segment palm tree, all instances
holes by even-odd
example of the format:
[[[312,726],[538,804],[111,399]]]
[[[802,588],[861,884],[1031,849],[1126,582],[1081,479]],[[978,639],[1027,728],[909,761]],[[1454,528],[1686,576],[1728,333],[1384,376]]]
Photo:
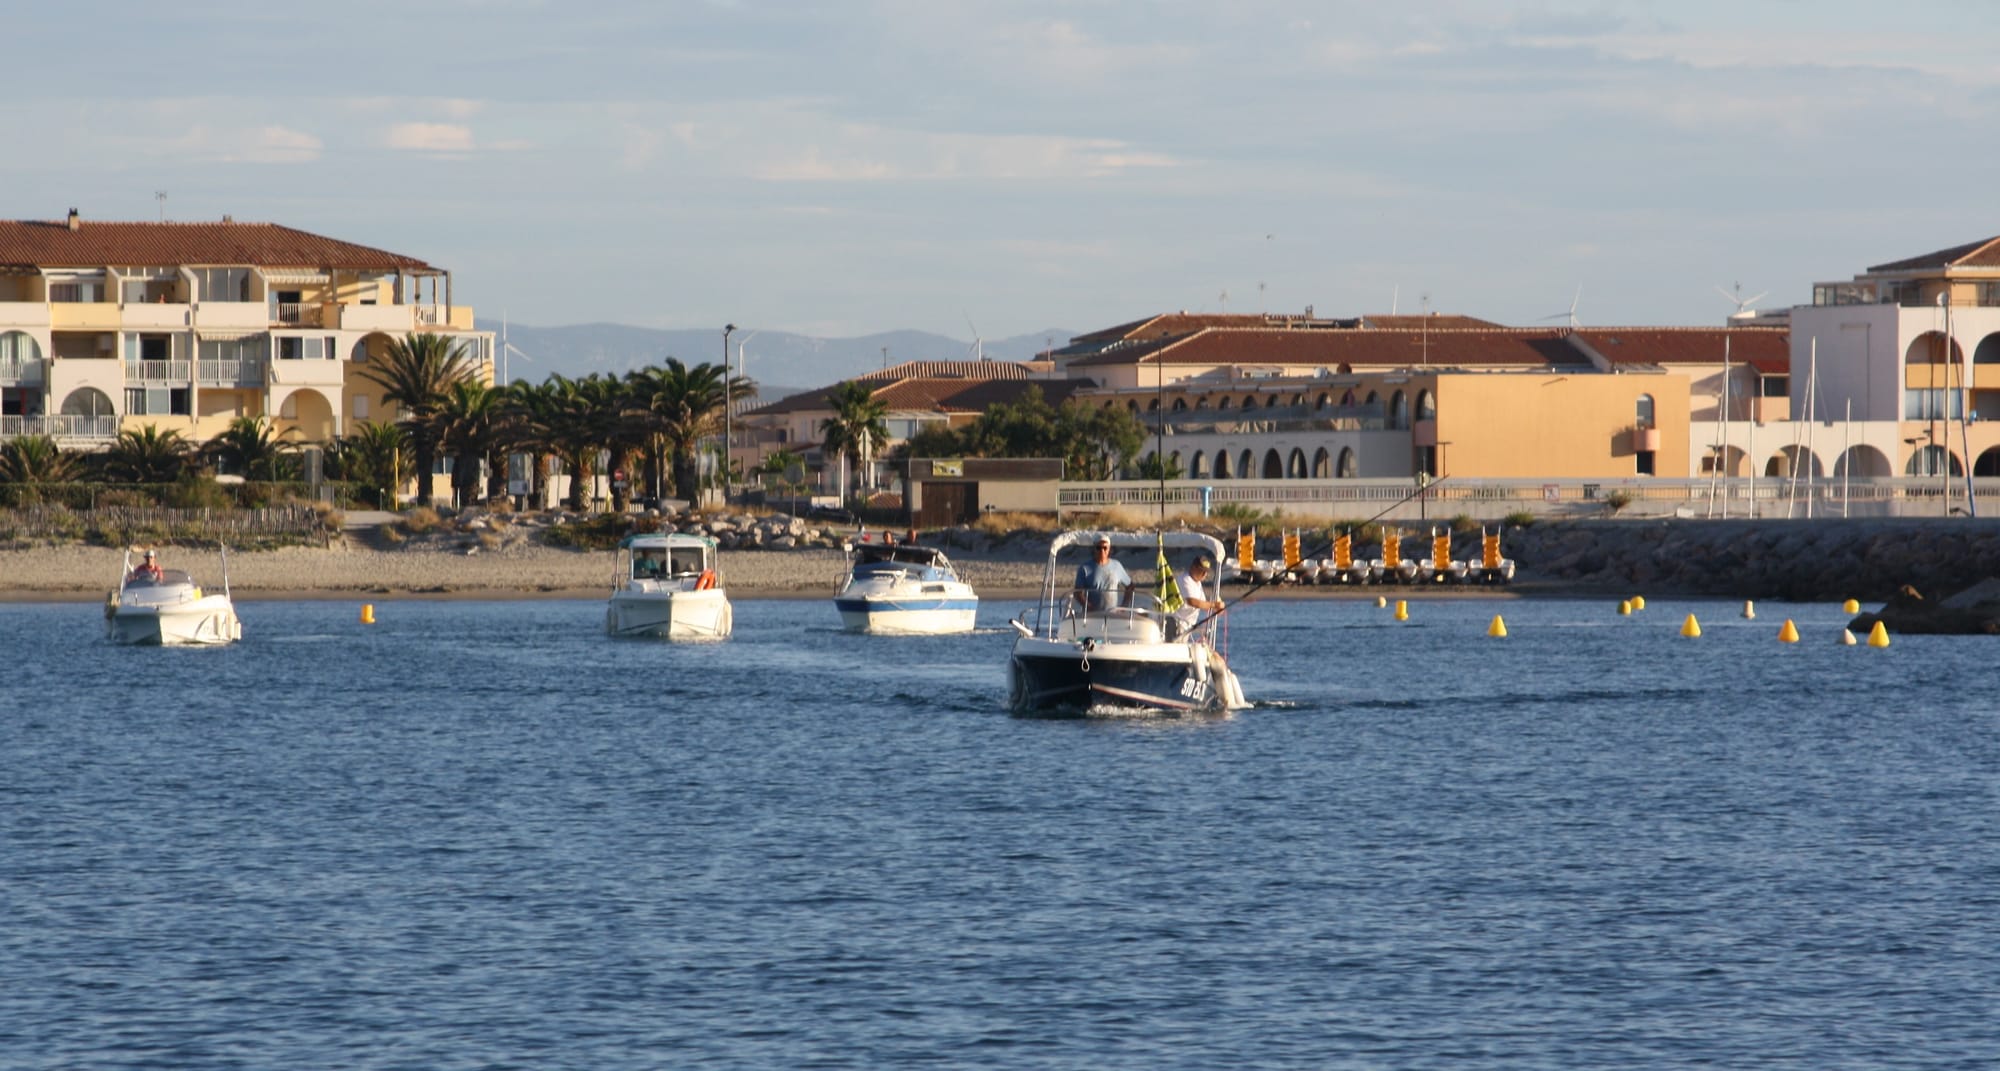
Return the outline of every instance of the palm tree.
[[[114,482],[143,483],[173,483],[181,476],[189,457],[190,448],[178,431],[170,429],[162,432],[153,424],[147,424],[142,429],[121,431],[103,458],[103,471],[107,480]]]
[[[670,356],[661,367],[644,369],[629,378],[636,401],[645,412],[644,427],[661,440],[671,468],[675,494],[696,503],[700,496],[698,450],[701,441],[719,432],[727,404],[754,394],[754,386],[748,378],[730,376],[725,368],[705,362],[690,367]]]
[[[452,477],[455,504],[462,508],[478,495],[478,474],[483,461],[489,475],[488,496],[504,493],[505,468],[503,404],[504,391],[467,378],[452,384],[438,411],[439,445],[454,457]]]
[[[865,480],[869,458],[890,438],[885,419],[888,410],[887,402],[875,397],[874,392],[865,382],[849,381],[835,387],[826,398],[835,415],[822,424],[823,451],[841,456],[844,471],[850,461],[859,461]]]
[[[545,385],[550,395],[541,417],[544,422],[543,432],[552,452],[563,461],[571,479],[566,508],[582,512],[598,472],[597,458],[604,441],[600,401],[606,391],[602,384],[608,377],[595,373],[576,380],[553,373]]]
[[[232,420],[227,429],[205,444],[202,453],[217,465],[218,469],[254,480],[279,480],[281,464],[291,452],[290,445],[281,442],[273,435],[270,422],[264,417],[241,416]]]
[[[338,445],[344,477],[372,493],[378,507],[394,508],[395,492],[403,483],[413,456],[413,450],[409,438],[399,425],[385,422],[363,421]]]
[[[9,487],[11,501],[17,505],[40,500],[40,487],[71,482],[79,475],[79,464],[74,456],[63,452],[52,437],[31,434],[0,443],[0,484]]]
[[[415,457],[418,503],[428,505],[432,499],[434,463],[438,438],[437,416],[453,384],[472,378],[476,367],[464,341],[426,332],[409,334],[405,339],[391,340],[383,357],[362,372],[362,377],[382,388],[384,400],[399,406],[402,415],[399,421],[410,439]]]

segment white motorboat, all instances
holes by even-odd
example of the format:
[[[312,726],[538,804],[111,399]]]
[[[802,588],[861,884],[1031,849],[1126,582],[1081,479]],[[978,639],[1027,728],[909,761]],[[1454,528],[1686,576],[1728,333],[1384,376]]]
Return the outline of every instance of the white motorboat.
[[[205,592],[186,570],[152,567],[152,552],[146,552],[141,568],[133,568],[131,548],[125,551],[120,586],[108,596],[105,608],[108,637],[113,643],[150,646],[223,645],[241,639],[241,624],[234,611],[228,588],[226,549],[223,553],[223,589],[220,594]]]
[[[847,631],[888,635],[934,635],[970,632],[974,629],[978,600],[973,588],[961,580],[941,549],[908,543],[849,543],[849,568],[833,600]]]
[[[730,636],[734,616],[717,568],[717,546],[713,538],[688,534],[651,533],[628,536],[620,542],[612,592],[606,610],[606,632],[613,636],[658,637],[673,639],[718,639]]]
[[[1080,714],[1137,710],[1170,713],[1217,714],[1249,706],[1202,613],[1189,629],[1181,617],[1162,608],[1156,593],[1161,589],[1156,564],[1129,569],[1135,582],[1110,608],[1090,609],[1073,594],[1075,555],[1067,563],[1059,560],[1065,548],[1093,546],[1100,535],[1110,538],[1114,551],[1136,552],[1156,563],[1160,550],[1201,550],[1218,562],[1223,561],[1221,541],[1196,532],[1140,533],[1070,531],[1061,534],[1052,542],[1039,604],[1011,622],[1018,634],[1010,661],[1010,706],[1020,714]]]

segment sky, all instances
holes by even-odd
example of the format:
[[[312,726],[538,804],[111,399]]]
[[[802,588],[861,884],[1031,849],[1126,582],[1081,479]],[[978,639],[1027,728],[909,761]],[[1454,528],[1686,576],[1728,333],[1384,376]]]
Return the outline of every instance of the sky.
[[[1999,234],[2000,4],[1977,2],[1399,2],[1324,0],[769,3],[756,0],[349,0],[337,5],[106,2],[26,5],[8,15],[9,90],[0,104],[0,216],[269,221],[418,257],[452,272],[457,301],[518,323],[760,328],[842,338],[910,327],[967,339],[1098,328],[1160,312],[1460,313],[1508,324],[1717,324],[1735,308],[1726,291],[1775,307],[1811,301],[1811,287],[1893,260]]]

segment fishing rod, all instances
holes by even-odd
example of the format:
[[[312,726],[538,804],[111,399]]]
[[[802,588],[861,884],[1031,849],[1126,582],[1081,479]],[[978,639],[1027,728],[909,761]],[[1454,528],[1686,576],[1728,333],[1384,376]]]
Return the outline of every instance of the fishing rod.
[[[1279,574],[1274,572],[1271,579],[1256,578],[1250,586],[1233,599],[1224,600],[1224,606],[1197,620],[1194,628],[1201,628],[1255,595],[1264,587],[1275,585]],[[1449,479],[1448,475],[1438,477],[1392,504],[1356,527],[1366,528],[1414,499],[1424,496],[1433,488]],[[1330,551],[1338,537],[1336,536],[1314,548],[1313,555],[1301,554],[1301,558],[1316,556],[1325,551]],[[1217,587],[1221,589],[1219,563]]]

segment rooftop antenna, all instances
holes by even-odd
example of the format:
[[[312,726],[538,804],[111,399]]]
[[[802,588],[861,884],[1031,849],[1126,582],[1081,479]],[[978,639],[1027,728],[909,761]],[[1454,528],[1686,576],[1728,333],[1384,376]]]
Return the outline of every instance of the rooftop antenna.
[[[889,347],[885,345],[881,347],[882,361],[882,369],[885,370],[889,367]]]
[[[154,197],[158,201],[160,221],[164,223],[166,216],[166,204],[168,196],[168,191],[161,190],[155,192]]]
[[[1576,330],[1580,325],[1577,315],[1577,309],[1580,302],[1581,287],[1580,283],[1566,312],[1561,312],[1537,318],[1537,322],[1549,320],[1566,319],[1569,329]]]
[[[1268,313],[1268,306],[1265,298],[1266,288],[1266,283],[1261,280],[1258,283],[1260,313]]]
[[[1220,292],[1218,300],[1220,305],[1220,309],[1223,314],[1226,314],[1227,310],[1228,292],[1226,288]]]
[[[1735,312],[1730,316],[1731,320],[1755,318],[1754,303],[1763,297],[1768,295],[1769,291],[1761,292],[1745,299],[1741,294],[1742,285],[1738,282],[1733,284],[1733,290],[1725,290],[1718,284],[1715,289],[1735,305]]]

